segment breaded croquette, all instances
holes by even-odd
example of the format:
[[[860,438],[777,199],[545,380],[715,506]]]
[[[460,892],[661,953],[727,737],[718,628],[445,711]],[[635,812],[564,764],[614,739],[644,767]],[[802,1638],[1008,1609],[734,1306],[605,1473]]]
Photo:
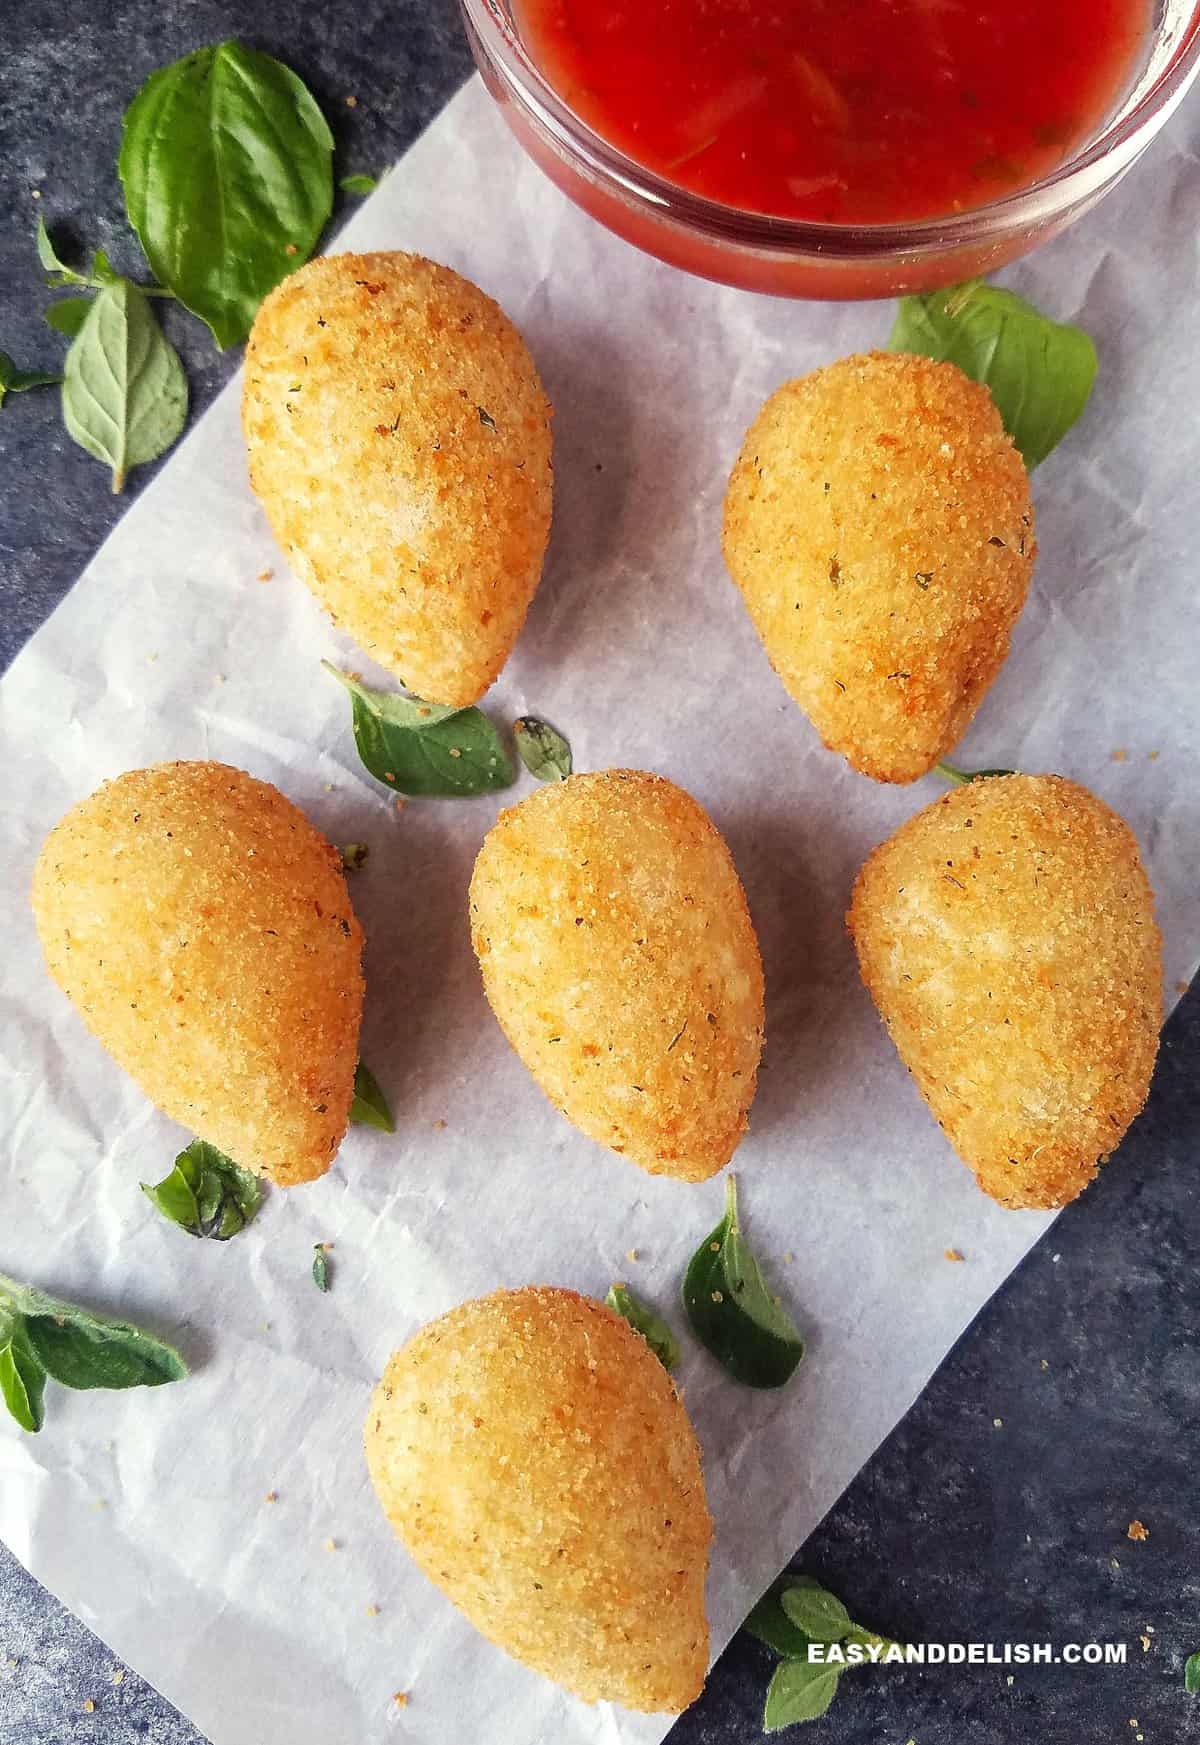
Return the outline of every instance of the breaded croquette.
[[[582,774],[542,788],[500,815],[479,852],[470,891],[472,933],[488,999],[511,1044],[545,1093],[582,1132],[652,1172],[698,1182],[724,1167],[739,1143],[754,1094],[763,1033],[763,979],[758,945],[741,884],[724,840],[697,801],[665,779],[636,770]]]
[[[910,783],[928,771],[959,740],[1007,655],[1011,631],[1026,598],[1036,550],[1027,473],[989,393],[953,365],[914,356],[876,353],[851,357],[783,386],[766,401],[746,437],[725,498],[723,553],[779,678],[830,747],[877,781]]]
[[[311,261],[277,287],[260,306],[247,347],[242,413],[252,482],[293,569],[358,645],[424,700],[459,706],[475,702],[496,678],[514,645],[539,580],[552,510],[550,408],[525,343],[495,302],[451,270],[407,253],[332,255]]]
[[[1082,1191],[1145,1103],[1157,1050],[1162,1011],[1161,953],[1151,891],[1133,834],[1123,820],[1087,790],[1059,777],[1016,775],[979,780],[956,789],[909,820],[870,856],[857,879],[848,918],[863,976],[898,1050],[950,1141],[989,1195],[1009,1207],[1061,1207]]]
[[[587,1701],[609,1701],[640,1711],[679,1713],[700,1694],[709,1658],[704,1589],[711,1531],[697,1441],[674,1385],[643,1337],[603,1304],[565,1289],[527,1287],[467,1302],[423,1328],[391,1359],[373,1398],[365,1433],[367,1462],[382,1508],[414,1559],[482,1634],[520,1661]]]
[[[35,868],[32,906],[49,970],[97,1038],[159,1108],[242,1165],[288,1185],[325,1174],[346,1130],[353,1089],[363,992],[362,940],[336,850],[277,789],[234,768],[211,762],[176,762],[122,774],[76,805],[47,837]]]

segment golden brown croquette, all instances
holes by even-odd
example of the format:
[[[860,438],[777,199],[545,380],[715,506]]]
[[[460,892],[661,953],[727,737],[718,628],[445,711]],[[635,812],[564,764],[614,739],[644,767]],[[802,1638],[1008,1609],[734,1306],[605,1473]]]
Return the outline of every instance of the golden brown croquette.
[[[550,408],[525,343],[495,302],[454,272],[411,254],[338,254],[311,261],[275,289],[261,305],[247,345],[242,415],[253,485],[294,571],[363,650],[425,700],[461,706],[475,702],[496,678],[515,643],[540,576],[551,516]]]
[[[784,385],[768,399],[750,428],[729,482],[724,517],[724,554],[774,668],[828,746],[877,781],[910,782],[927,772],[960,738],[1007,655],[1011,631],[1026,598],[1036,550],[1027,472],[989,393],[953,365],[902,354],[856,355]]]
[[[133,771],[106,783],[71,810],[46,839],[35,868],[32,906],[49,970],[98,1039],[160,1109],[243,1165],[287,1185],[323,1175],[345,1134],[352,1095],[363,993],[362,940],[336,850],[277,789],[234,768],[211,762],[176,762]]]
[[[848,918],[864,980],[903,1059],[950,1141],[991,1197],[1010,1207],[1060,1207],[1082,1191],[1144,1105],[1155,1060],[1162,1012],[1161,953],[1151,891],[1131,829],[1085,788],[1058,777],[1014,775],[984,779],[958,788],[911,818],[870,856],[857,879]]]
[[[582,1132],[652,1172],[698,1182],[724,1167],[740,1141],[753,1097],[763,1035],[763,980],[758,945],[741,884],[725,841],[696,800],[663,778],[636,770],[582,774],[542,788],[500,815],[479,852],[470,891],[472,933],[488,999],[511,1044],[545,1093]]]
[[[671,1379],[642,1336],[603,1304],[565,1289],[526,1287],[467,1302],[424,1327],[390,1361],[373,1398],[365,1432],[367,1463],[383,1510],[418,1565],[490,1641],[586,1701],[609,1701],[642,1711],[678,1713],[700,1694],[709,1658],[704,1589],[711,1529],[696,1438]]]

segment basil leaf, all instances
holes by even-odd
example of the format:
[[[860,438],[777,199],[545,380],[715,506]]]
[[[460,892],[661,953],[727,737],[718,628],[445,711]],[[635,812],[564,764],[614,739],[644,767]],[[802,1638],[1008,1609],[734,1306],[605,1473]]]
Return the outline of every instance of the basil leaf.
[[[795,1586],[797,1578],[786,1573],[775,1581],[745,1619],[742,1628],[747,1632],[785,1658],[806,1659],[810,1639],[788,1616],[781,1603],[781,1596],[784,1591]]]
[[[1185,1690],[1191,1694],[1200,1694],[1200,1650],[1190,1656],[1185,1665]]]
[[[150,76],[126,111],[119,165],[128,215],[157,278],[209,325],[220,349],[245,338],[264,295],[309,257],[332,207],[332,135],[305,83],[276,59],[231,40],[192,52]]]
[[[361,843],[350,843],[342,846],[340,851],[342,867],[345,872],[357,872],[363,867],[369,855],[369,848],[367,844]]]
[[[636,1298],[623,1283],[613,1283],[605,1298],[606,1304],[625,1320],[644,1338],[665,1369],[671,1371],[677,1366],[680,1356],[678,1343],[669,1325],[655,1312]]]
[[[31,1433],[39,1432],[44,1421],[43,1397],[46,1373],[29,1344],[22,1317],[0,1310],[0,1392],[10,1413],[21,1427]]]
[[[768,1689],[763,1720],[764,1731],[770,1733],[798,1722],[814,1720],[825,1714],[833,1700],[843,1668],[839,1665],[811,1664],[804,1660],[784,1660],[777,1667]]]
[[[150,305],[140,289],[122,278],[99,291],[67,354],[62,395],[64,421],[72,439],[112,468],[112,490],[121,491],[128,468],[157,458],[178,438],[186,420],[188,399],[186,382],[179,356],[161,332]]]
[[[338,186],[343,191],[354,195],[368,196],[379,186],[379,179],[369,174],[357,173],[348,175],[340,179]]]
[[[480,710],[425,703],[402,694],[372,690],[327,662],[321,664],[351,693],[354,737],[359,756],[370,773],[396,791],[413,796],[471,796],[508,787],[516,779],[513,767],[495,726]]]
[[[725,1216],[699,1247],[688,1266],[683,1284],[683,1300],[691,1325],[699,1339],[736,1379],[749,1386],[765,1388],[780,1387],[790,1378],[804,1355],[804,1344],[792,1320],[770,1295],[757,1263],[742,1236],[738,1222],[735,1178],[729,1175]]]
[[[1018,772],[1010,769],[988,768],[972,771],[964,771],[943,760],[934,765],[935,772],[953,785],[963,785],[993,777],[1010,776]]]
[[[142,1192],[164,1216],[195,1237],[210,1237],[224,1242],[238,1233],[254,1218],[263,1200],[261,1181],[206,1141],[196,1139],[176,1157],[172,1171],[156,1185],[141,1183]]]
[[[531,716],[522,716],[513,723],[514,740],[519,757],[526,769],[540,782],[563,781],[572,774],[572,753],[568,741],[546,722]]]
[[[789,1584],[779,1597],[782,1609],[790,1621],[812,1641],[824,1644],[840,1642],[853,1627],[850,1615],[840,1599],[810,1579]]]
[[[312,1276],[315,1286],[323,1293],[328,1292],[330,1285],[328,1260],[324,1244],[319,1243],[315,1245],[312,1266]]]
[[[24,391],[41,386],[54,385],[62,381],[62,377],[55,373],[36,370],[20,370],[9,354],[0,350],[0,407],[7,393]]]
[[[28,1316],[25,1323],[34,1353],[52,1378],[73,1389],[122,1389],[140,1385],[157,1386],[181,1379],[188,1371],[178,1351],[130,1324],[111,1321],[65,1305],[65,1315]]]
[[[49,236],[44,217],[39,214],[35,235],[38,258],[44,270],[50,277],[50,282],[59,287],[74,285],[96,288],[95,278],[72,269],[59,257]]]
[[[395,1132],[394,1121],[387,1101],[370,1069],[360,1060],[356,1067],[354,1083],[354,1094],[349,1116],[350,1123],[370,1126],[390,1134]]]
[[[926,295],[902,297],[888,347],[889,351],[914,353],[954,363],[970,377],[990,389],[1007,430],[1031,470],[1050,453],[1082,414],[1090,395],[1097,370],[1096,350],[1090,337],[1080,328],[1052,322],[1017,294],[974,280]]]
[[[87,297],[72,297],[59,299],[48,306],[44,314],[45,321],[55,330],[72,338],[77,334],[85,321],[91,305]]]

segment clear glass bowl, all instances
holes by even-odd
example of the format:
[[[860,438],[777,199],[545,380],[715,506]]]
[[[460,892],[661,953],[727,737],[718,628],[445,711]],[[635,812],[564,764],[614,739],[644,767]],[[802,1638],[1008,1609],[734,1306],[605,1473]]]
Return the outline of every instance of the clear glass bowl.
[[[890,297],[990,273],[1055,234],[1087,212],[1131,168],[1169,118],[1200,71],[1200,4],[1195,0],[1157,0],[1142,62],[1124,97],[1099,134],[1050,175],[1025,190],[951,217],[885,225],[838,225],[769,217],[713,202],[668,182],[607,143],[566,104],[535,65],[522,40],[510,0],[460,0],[472,51],[488,88],[525,150],[563,191],[605,226],[644,250],[693,274],[770,294],[823,299]]]

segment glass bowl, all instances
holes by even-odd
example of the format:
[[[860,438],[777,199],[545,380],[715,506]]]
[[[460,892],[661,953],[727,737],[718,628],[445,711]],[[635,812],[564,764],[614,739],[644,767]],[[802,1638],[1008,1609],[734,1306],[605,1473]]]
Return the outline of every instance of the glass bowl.
[[[769,294],[820,299],[878,298],[925,290],[992,272],[1057,233],[1088,211],[1134,164],[1175,110],[1200,70],[1200,4],[1195,0],[1157,0],[1141,64],[1103,129],[1052,173],[1026,189],[953,216],[892,224],[830,224],[766,216],[714,202],[671,183],[607,143],[565,103],[536,66],[524,44],[510,0],[460,0],[472,51],[488,89],[523,147],[557,185],[603,225],[642,249],[693,274]]]

